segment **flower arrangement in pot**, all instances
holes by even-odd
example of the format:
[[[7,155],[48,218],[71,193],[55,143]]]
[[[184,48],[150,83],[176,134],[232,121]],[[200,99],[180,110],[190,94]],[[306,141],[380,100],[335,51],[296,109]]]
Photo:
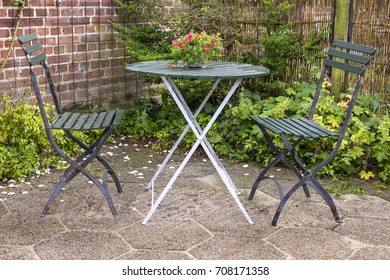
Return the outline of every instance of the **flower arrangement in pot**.
[[[175,65],[181,62],[184,64],[184,67],[203,67],[207,63],[211,61],[216,60],[222,57],[223,50],[222,39],[219,34],[215,34],[209,35],[204,31],[199,33],[192,31],[191,32],[179,38],[172,41],[171,49],[172,53],[172,61]]]

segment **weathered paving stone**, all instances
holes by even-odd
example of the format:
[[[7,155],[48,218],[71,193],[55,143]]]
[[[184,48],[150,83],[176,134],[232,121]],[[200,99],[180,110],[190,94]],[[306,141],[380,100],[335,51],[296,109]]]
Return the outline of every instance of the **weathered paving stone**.
[[[341,226],[336,228],[335,231],[341,234],[366,244],[374,244],[377,246],[390,246],[390,219],[359,218],[352,218],[345,221]]]
[[[390,260],[390,248],[378,247],[365,247],[360,249],[349,259],[356,260]]]
[[[221,208],[207,215],[204,215],[196,219],[198,222],[212,233],[218,235],[243,236],[250,237],[263,238],[268,236],[277,230],[279,228],[270,226],[270,216],[267,211],[261,212],[257,212],[251,211],[250,213],[254,224],[249,224],[238,207],[233,207],[236,205],[232,205],[230,209],[232,209],[227,211],[226,208]]]
[[[6,215],[10,213],[5,205],[6,204],[2,201],[0,201],[0,217]]]
[[[143,250],[147,249],[152,250],[171,250],[184,251],[189,249],[203,241],[211,237],[211,235],[195,222],[191,221],[178,221],[164,220],[163,224],[158,221],[155,223],[150,222],[145,225],[139,224],[135,224],[119,232],[124,239],[134,248]]]
[[[217,235],[212,238],[190,250],[190,252],[196,259],[203,260],[208,259],[215,260],[242,259],[240,260],[253,259],[286,259],[287,255],[284,254],[271,245],[259,238],[254,238],[243,236],[229,236]]]
[[[37,256],[33,253],[31,248],[26,246],[0,246],[0,259],[3,260],[32,260],[37,259]]]
[[[118,258],[118,259],[123,260],[177,260],[190,260],[194,259],[187,253],[183,252],[164,250],[162,251],[154,250],[135,250],[130,252],[129,252]]]
[[[0,244],[5,245],[32,245],[36,243],[45,238],[49,238],[59,232],[63,231],[64,229],[63,225],[55,218],[47,218],[43,219],[39,216],[29,215],[24,215],[16,213],[11,214],[7,215],[0,218],[1,231],[0,232]]]
[[[294,259],[319,259],[323,260],[332,259],[347,259],[353,252],[353,246],[349,240],[341,235],[329,230],[318,228],[313,228],[310,227],[306,228],[283,228],[278,231],[266,239],[269,242],[292,257]]]
[[[359,217],[382,218],[388,218],[390,211],[390,203],[384,199],[374,196],[367,195],[363,196],[359,196],[350,194],[346,194],[335,200],[336,204],[339,200],[343,201],[340,204],[340,210],[350,217]],[[370,207],[366,207],[366,205],[370,205]],[[363,208],[366,211],[362,211]]]
[[[115,233],[86,231],[74,231],[70,232],[60,233],[52,237],[41,242],[34,247],[41,259],[70,260],[105,260],[114,259],[130,250],[129,246]]]

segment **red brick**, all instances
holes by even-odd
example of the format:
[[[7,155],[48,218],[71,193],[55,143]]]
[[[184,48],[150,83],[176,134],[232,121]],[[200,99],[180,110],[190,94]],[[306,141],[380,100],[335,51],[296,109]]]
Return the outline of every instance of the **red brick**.
[[[88,60],[87,55],[86,53],[76,53],[72,55],[72,59],[76,62],[81,61],[85,61],[87,58]]]
[[[45,38],[48,33],[46,29],[47,28],[37,28],[35,31],[35,32],[39,38]]]
[[[88,25],[87,28],[87,33],[96,33],[98,29],[99,28],[95,25]]]
[[[52,26],[57,26],[55,25],[62,26],[68,26],[69,24],[69,18],[65,17],[49,17],[51,18],[47,18],[46,21],[47,25]]]
[[[25,8],[23,12],[23,17],[27,17],[26,18],[30,17],[34,17],[35,15],[35,9],[29,8]]]
[[[86,17],[88,18],[83,17],[79,18],[77,18],[73,17],[69,19],[69,24],[74,25],[87,25],[91,23],[91,18]]]
[[[96,9],[94,8],[88,8],[85,10],[85,14],[88,16],[95,16],[96,14]]]
[[[73,104],[74,96],[74,94],[72,90],[64,89],[63,91],[59,92],[59,98],[61,101],[61,105],[63,106]]]
[[[82,9],[72,8],[74,9],[67,8],[69,9],[61,9],[60,12],[60,16],[67,17],[83,17],[84,15],[84,10]]]
[[[9,29],[0,29],[0,38],[6,38],[11,36],[10,31]]]
[[[3,4],[4,8],[6,6],[12,6],[11,1],[12,0],[3,0]]]
[[[44,25],[44,21],[43,18],[40,18],[37,17],[33,18],[23,18],[20,20],[20,24],[23,26],[42,26]]]
[[[102,74],[102,73],[101,69],[97,69],[95,70],[90,70],[88,74],[88,77],[91,78],[101,78]]]
[[[49,56],[55,54],[54,49],[54,47],[50,46],[45,46],[44,48],[44,52]]]
[[[87,48],[88,47],[84,44],[80,44],[76,46],[76,51],[79,52],[86,52]]]
[[[79,34],[85,34],[85,30],[86,30],[85,26],[78,26],[74,27],[74,33]]]
[[[18,76],[21,77],[29,77],[30,75],[30,69],[28,68],[20,68],[18,72]]]
[[[99,43],[89,43],[87,46],[89,52],[98,50],[99,45],[97,44]]]
[[[0,9],[0,16],[1,18],[6,17],[7,13],[6,9]]]
[[[4,69],[3,72],[5,81],[6,80],[10,80],[14,78],[15,77],[15,73],[14,69],[10,68],[12,69],[7,68],[9,69]],[[3,92],[3,89],[2,90]]]
[[[49,30],[49,34],[52,35],[59,35],[59,28],[55,27],[50,27]]]
[[[45,4],[45,0],[29,0],[29,5],[32,6],[43,6]],[[49,5],[49,3],[46,3],[46,5]],[[50,2],[50,0],[47,1]],[[53,0],[52,1],[54,4]]]
[[[59,75],[61,73],[65,73],[69,71],[69,65],[65,64],[61,64],[53,63],[52,66],[53,64],[53,69],[52,73],[55,74],[56,77],[60,78]]]
[[[80,102],[85,101],[88,99],[89,95],[87,88],[79,88],[77,91],[77,92],[75,96],[76,102]]]
[[[57,17],[59,14],[59,9],[55,8],[48,8],[48,13],[47,13],[50,18],[53,17]]]
[[[15,22],[15,20],[11,18],[0,18],[0,26],[3,27],[13,27]]]
[[[37,10],[36,8],[36,16],[40,17],[38,16],[44,17],[48,15],[48,13],[47,9],[42,8],[38,8]]]

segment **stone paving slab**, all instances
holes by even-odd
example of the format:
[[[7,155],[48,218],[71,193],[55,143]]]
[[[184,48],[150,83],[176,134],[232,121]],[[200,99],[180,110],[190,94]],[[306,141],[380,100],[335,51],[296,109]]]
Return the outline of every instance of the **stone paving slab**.
[[[16,183],[0,182],[0,259],[92,259],[110,260],[141,259],[191,260],[256,259],[285,260],[292,259],[334,259],[390,260],[390,202],[377,196],[366,195],[362,196],[348,195],[334,196],[336,206],[343,220],[340,224],[335,222],[329,208],[318,194],[312,191],[312,197],[307,199],[302,190],[293,195],[282,211],[277,226],[272,226],[271,221],[279,201],[279,194],[272,181],[265,181],[261,183],[252,202],[247,200],[253,182],[260,171],[258,167],[242,163],[230,165],[225,163],[226,168],[240,191],[239,197],[255,224],[248,223],[210,162],[198,155],[191,159],[148,223],[144,225],[142,221],[150,209],[152,192],[145,187],[166,155],[155,153],[148,144],[141,145],[125,139],[104,147],[104,156],[114,167],[124,190],[121,194],[117,192],[113,183],[109,182],[109,189],[119,216],[114,219],[101,193],[82,176],[77,176],[56,198],[46,217],[41,218],[41,212],[52,190],[62,173],[58,171],[46,172]],[[177,168],[184,155],[178,152],[155,183],[155,195],[159,194]],[[270,171],[286,188],[294,183],[295,175],[283,168],[276,168]],[[92,172],[99,174],[100,167],[93,165]]]

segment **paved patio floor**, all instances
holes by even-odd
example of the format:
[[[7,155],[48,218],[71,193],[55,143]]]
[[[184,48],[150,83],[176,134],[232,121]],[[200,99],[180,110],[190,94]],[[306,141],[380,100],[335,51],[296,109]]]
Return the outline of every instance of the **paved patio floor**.
[[[113,165],[119,176],[124,192],[118,195],[113,184],[108,185],[119,216],[114,220],[101,193],[82,176],[77,176],[58,196],[44,219],[40,217],[43,207],[62,172],[56,171],[40,174],[21,183],[4,182],[0,184],[0,259],[81,260],[86,259],[97,260],[126,259],[200,260],[249,259],[284,260],[291,259],[304,260],[343,259],[390,260],[390,202],[377,196],[358,196],[349,194],[333,197],[343,222],[339,224],[335,222],[329,208],[313,190],[311,198],[305,198],[303,191],[297,192],[284,207],[277,226],[272,226],[271,221],[279,201],[277,189],[272,182],[263,182],[253,201],[247,200],[251,186],[260,169],[254,166],[242,164],[225,165],[233,180],[241,191],[239,198],[255,223],[251,225],[247,222],[210,162],[198,156],[192,158],[148,223],[144,225],[142,221],[150,209],[151,193],[146,186],[166,154],[154,153],[149,145],[136,145],[127,139],[123,139],[104,147],[104,155]],[[179,154],[169,163],[156,184],[156,195],[160,192],[184,156]],[[285,169],[272,169],[273,174],[285,186],[292,185],[294,177]],[[99,166],[93,165],[93,172],[99,173]]]

